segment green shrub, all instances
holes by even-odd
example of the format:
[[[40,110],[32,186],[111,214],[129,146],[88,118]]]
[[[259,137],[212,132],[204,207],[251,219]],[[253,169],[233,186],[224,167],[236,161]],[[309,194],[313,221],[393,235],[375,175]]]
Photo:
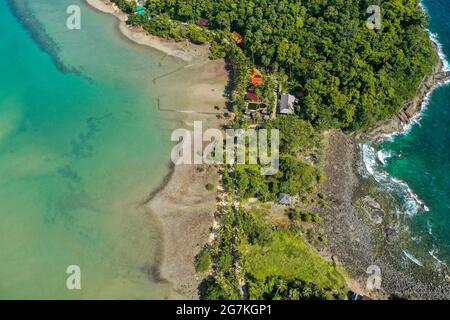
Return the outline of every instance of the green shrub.
[[[237,285],[233,278],[225,278],[221,276],[215,278],[212,282],[209,283],[203,297],[206,300],[237,300],[241,299],[240,293],[237,289]]]
[[[312,222],[313,220],[313,219],[310,213],[302,213],[302,218],[301,218],[303,222]]]
[[[193,28],[190,30],[189,37],[190,41],[195,44],[203,44],[207,42],[208,40],[207,36],[203,33],[206,32],[200,29],[197,29],[199,30]]]
[[[217,41],[212,41],[210,49],[210,58],[213,59],[218,59],[225,58],[227,54],[227,52],[225,46]]]
[[[266,224],[262,219],[258,219],[254,217],[250,212],[243,211],[239,218],[239,223],[244,233],[248,240],[252,244],[258,244],[263,245],[269,243],[271,240],[272,231],[270,227],[266,225]]]
[[[298,209],[290,208],[288,211],[288,215],[290,220],[295,221],[300,220],[302,216],[302,213],[300,209]]]
[[[197,257],[196,262],[196,271],[200,273],[207,273],[209,270],[211,266],[211,256],[208,250],[204,250],[204,251],[200,253]]]
[[[220,269],[221,270],[228,271],[232,270],[233,266],[233,260],[234,262],[233,256],[231,252],[231,250],[222,250],[219,254],[218,258],[217,259],[217,264]]]
[[[122,11],[128,14],[129,14],[133,13],[136,9],[136,3],[132,2],[129,2],[125,0],[112,0],[112,2],[116,4]]]
[[[318,213],[316,212],[315,211],[312,215],[312,221],[316,223],[320,223],[321,221],[321,219]]]
[[[215,282],[208,286],[203,298],[206,300],[226,300],[228,297],[228,295],[224,288]]]
[[[280,276],[269,276],[263,281],[257,279],[253,277],[248,277],[248,283],[250,299],[255,300],[330,300],[335,298],[332,291],[324,289],[313,283],[307,283],[299,279],[293,278],[293,279]]]

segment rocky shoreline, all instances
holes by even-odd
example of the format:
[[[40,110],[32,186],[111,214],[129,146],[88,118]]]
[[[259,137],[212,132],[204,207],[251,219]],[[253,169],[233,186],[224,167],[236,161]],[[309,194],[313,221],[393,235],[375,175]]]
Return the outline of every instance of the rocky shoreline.
[[[330,251],[349,272],[362,288],[366,288],[365,294],[377,299],[450,299],[450,284],[446,270],[442,271],[425,270],[411,261],[404,262],[400,258],[404,255],[398,243],[405,241],[396,227],[400,222],[396,218],[386,219],[387,210],[379,204],[387,202],[388,195],[382,190],[373,194],[378,184],[370,177],[364,177],[358,172],[362,162],[359,144],[362,141],[376,141],[404,131],[410,123],[419,117],[427,99],[434,89],[450,79],[450,72],[444,70],[444,63],[440,58],[431,75],[425,77],[419,87],[417,96],[406,103],[394,117],[379,123],[372,129],[364,133],[347,135],[340,131],[329,132],[329,142],[325,169],[327,180],[322,187],[322,192],[328,196],[330,206],[321,211],[324,221],[323,231],[328,237]],[[373,265],[380,269],[382,283],[380,290],[368,290],[366,284],[371,275],[369,271]],[[438,45],[433,42],[434,47],[438,53]]]
[[[177,166],[170,164],[168,174],[158,189],[152,191],[140,204],[149,215],[156,218],[162,239],[159,249],[157,261],[152,261],[153,267],[147,270],[156,281],[170,283],[172,290],[166,299],[199,299],[198,289],[204,277],[195,271],[195,258],[209,241],[211,228],[214,224],[214,215],[217,203],[215,191],[209,191],[204,187],[210,183],[218,185],[218,175],[217,168],[198,165],[187,165]],[[162,39],[148,34],[140,28],[132,28],[126,24],[127,16],[114,4],[109,0],[84,0],[88,5],[104,13],[114,15],[119,21],[119,32],[129,40],[139,45],[147,46],[179,59],[183,61],[183,67],[154,79],[153,82],[159,93],[158,101],[159,111],[171,119],[172,127],[168,129],[167,142],[170,142],[170,131],[178,128],[191,129],[194,121],[202,121],[205,128],[221,128],[223,124],[223,113],[226,109],[226,98],[224,94],[229,77],[224,60],[209,60],[209,46]],[[173,96],[183,97],[180,105],[174,104]]]
[[[399,253],[396,244],[400,236],[387,225],[377,222],[377,218],[364,212],[364,208],[375,208],[374,213],[379,216],[378,202],[366,191],[369,182],[357,174],[360,162],[358,142],[362,139],[378,140],[396,132],[402,132],[406,126],[420,114],[428,95],[436,86],[450,79],[450,72],[443,70],[443,63],[441,59],[430,76],[425,77],[420,86],[416,97],[405,104],[397,115],[378,124],[368,132],[356,135],[347,135],[340,131],[329,131],[329,143],[325,168],[327,180],[321,187],[323,193],[327,195],[330,206],[322,209],[320,213],[323,218],[322,231],[329,240],[329,248],[334,260],[343,265],[358,283],[360,288],[365,288],[370,275],[366,272],[370,266],[377,266],[381,269],[382,285],[380,290],[366,290],[364,293],[374,298],[443,299],[450,298],[450,284],[441,282],[431,273],[424,274],[413,264],[404,266],[395,259]],[[159,278],[170,281],[174,286],[174,298],[183,298],[194,299],[198,298],[197,288],[201,278],[196,275],[194,264],[195,257],[209,238],[209,229],[212,224],[216,201],[214,193],[205,194],[204,185],[209,181],[218,179],[216,172],[199,171],[194,167],[174,170],[164,187],[154,193],[146,208],[160,219],[164,241],[161,250],[161,264],[157,273]],[[142,30],[131,30],[124,22],[123,17],[116,11],[111,11],[111,4],[109,0],[86,0],[89,4],[106,9],[104,11],[115,15],[121,20],[120,29],[125,36],[135,42],[148,45],[190,62],[198,53],[177,48],[170,42],[146,35]],[[364,205],[359,208],[355,205],[355,201],[365,201]]]
[[[320,210],[320,214],[323,220],[321,232],[325,234],[329,240],[328,249],[334,260],[339,262],[349,273],[352,278],[358,283],[360,288],[366,288],[361,292],[375,299],[450,299],[450,283],[442,281],[443,277],[432,271],[426,272],[420,267],[412,263],[403,263],[400,258],[403,254],[399,246],[399,242],[404,241],[393,227],[398,221],[391,221],[384,223],[374,219],[357,204],[361,199],[372,199],[366,202],[369,206],[371,202],[380,200],[368,191],[371,182],[359,175],[358,168],[360,164],[359,146],[355,138],[338,131],[331,131],[328,135],[329,142],[326,155],[325,171],[327,178],[320,191],[325,194],[329,202],[329,206]],[[371,275],[368,271],[374,266],[380,269],[381,290],[368,290],[366,285]]]
[[[438,86],[450,80],[450,71],[444,71],[444,64],[441,58],[435,67],[431,75],[425,77],[419,87],[417,96],[406,103],[394,117],[380,122],[372,129],[365,133],[356,137],[360,138],[361,137],[376,141],[396,133],[403,132],[405,127],[419,115],[423,108],[427,98],[432,91]],[[430,39],[437,53],[439,50],[438,45]]]

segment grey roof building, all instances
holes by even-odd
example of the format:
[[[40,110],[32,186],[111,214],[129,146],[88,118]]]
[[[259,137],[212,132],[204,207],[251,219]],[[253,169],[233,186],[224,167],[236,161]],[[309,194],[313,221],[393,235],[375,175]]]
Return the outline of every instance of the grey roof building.
[[[295,96],[288,94],[283,94],[281,98],[279,112],[281,114],[294,114],[295,112],[295,104],[296,100]]]
[[[294,204],[295,202],[294,198],[288,194],[282,193],[279,196],[279,201],[278,199],[279,204],[284,205],[289,205],[289,206]]]

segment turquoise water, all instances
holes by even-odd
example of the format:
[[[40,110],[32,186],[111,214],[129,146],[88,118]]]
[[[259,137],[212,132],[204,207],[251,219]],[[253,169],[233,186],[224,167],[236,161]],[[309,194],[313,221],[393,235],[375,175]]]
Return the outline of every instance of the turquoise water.
[[[407,183],[408,185],[423,203],[426,210],[420,210],[411,217],[410,232],[417,245],[425,249],[428,254],[434,257],[436,262],[450,263],[450,109],[450,85],[446,85],[436,89],[429,99],[428,106],[423,112],[420,122],[416,124],[405,134],[400,135],[381,145],[383,153],[390,155],[384,169],[392,176]],[[450,2],[446,0],[428,0],[423,2],[430,16],[430,31],[437,35],[438,40],[442,45],[443,53],[450,58],[450,16]]]
[[[166,59],[161,63],[162,56],[148,49],[128,44],[116,31],[115,18],[91,10],[78,0],[9,0],[1,0],[0,8],[0,118],[0,299],[8,298],[137,298],[141,299],[164,298],[170,290],[167,284],[156,283],[151,272],[157,262],[160,241],[156,223],[150,215],[142,209],[141,204],[167,173],[169,154],[167,129],[169,120],[157,111],[155,100],[157,93],[150,79],[179,66],[177,61]],[[66,9],[69,4],[79,4],[82,9],[82,30],[66,30]],[[69,265],[78,265],[81,269],[81,290],[70,291],[66,287],[66,270]],[[19,4],[14,16],[9,4]],[[25,27],[17,17],[33,22]]]

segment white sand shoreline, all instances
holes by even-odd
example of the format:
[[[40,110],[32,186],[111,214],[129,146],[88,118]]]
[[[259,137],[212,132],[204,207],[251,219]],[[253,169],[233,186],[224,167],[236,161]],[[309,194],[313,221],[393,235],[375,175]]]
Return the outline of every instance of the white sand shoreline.
[[[104,13],[114,15],[119,21],[119,29],[122,34],[131,41],[141,45],[144,45],[150,47],[168,55],[175,57],[187,62],[190,62],[197,59],[208,59],[209,51],[209,44],[201,45],[196,45],[189,42],[190,41],[177,42],[173,40],[168,40],[155,36],[149,34],[141,28],[134,28],[126,24],[127,19],[127,15],[120,10],[116,5],[109,0],[84,0],[88,5]]]
[[[216,192],[209,192],[204,188],[207,183],[218,183],[217,169],[213,167],[206,167],[199,170],[198,166],[177,166],[172,169],[161,188],[152,192],[151,199],[142,205],[148,214],[156,217],[162,238],[159,255],[154,270],[156,280],[171,283],[172,289],[169,299],[199,299],[198,288],[204,277],[195,271],[195,257],[210,240],[210,230],[214,222],[214,215],[216,208]],[[224,121],[216,117],[226,111],[226,99],[224,93],[228,78],[224,60],[209,60],[209,45],[195,45],[188,42],[178,42],[162,39],[148,34],[143,30],[126,25],[127,16],[109,0],[84,0],[87,4],[104,13],[116,16],[119,21],[119,31],[133,43],[150,47],[188,63],[175,74],[158,79],[154,84],[159,92],[160,112],[173,116],[172,122],[189,129],[192,122],[202,120],[207,127],[220,128]],[[174,102],[173,96],[181,97],[182,104]]]

